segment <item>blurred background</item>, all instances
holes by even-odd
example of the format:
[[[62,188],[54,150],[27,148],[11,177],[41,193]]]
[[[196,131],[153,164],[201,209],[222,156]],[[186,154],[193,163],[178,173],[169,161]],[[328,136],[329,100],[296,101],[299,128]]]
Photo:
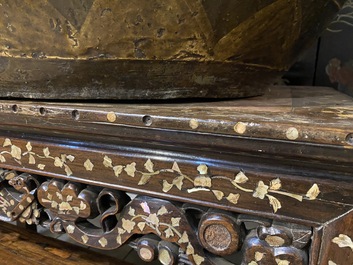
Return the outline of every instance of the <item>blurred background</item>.
[[[339,14],[322,35],[321,38],[308,49],[306,53],[302,55],[298,62],[294,64],[290,70],[283,78],[283,82],[289,85],[325,86],[334,87],[340,91],[353,97],[353,0],[348,0]]]

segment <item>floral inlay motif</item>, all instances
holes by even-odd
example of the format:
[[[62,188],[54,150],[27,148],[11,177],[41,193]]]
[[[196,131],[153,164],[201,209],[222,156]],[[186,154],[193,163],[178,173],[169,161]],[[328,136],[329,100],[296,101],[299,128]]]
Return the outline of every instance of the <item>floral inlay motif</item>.
[[[6,215],[8,212],[8,207],[11,205],[9,201],[8,202],[1,191],[0,194],[0,207],[1,211],[5,213]]]
[[[166,238],[176,237],[178,238],[177,242],[180,244],[186,244],[186,255],[192,255],[194,260],[196,264],[203,264],[204,258],[199,255],[195,253],[194,248],[190,242],[188,235],[185,231],[182,232],[178,229],[180,225],[181,217],[171,217],[169,222],[166,222],[164,216],[164,222],[160,220],[162,216],[171,215],[165,206],[160,207],[157,212],[153,212],[147,202],[141,202],[140,205],[143,213],[136,214],[136,209],[130,207],[128,211],[128,215],[132,218],[128,219],[122,218],[122,226],[119,230],[119,234],[116,239],[117,243],[121,244],[121,236],[126,232],[130,233],[137,227],[141,232],[146,228],[144,227],[149,227],[155,231],[157,235],[162,236]]]
[[[182,172],[177,162],[174,162],[170,168],[165,168],[157,169],[151,159],[146,160],[143,171],[139,170],[137,163],[133,161],[126,164],[118,164],[114,163],[112,158],[105,154],[101,162],[105,168],[112,170],[115,176],[119,177],[123,175],[133,178],[138,177],[137,185],[142,186],[148,184],[153,177],[158,175],[160,178],[164,172],[175,176],[169,177],[162,177],[161,188],[162,192],[167,193],[174,188],[189,193],[202,192],[211,192],[218,201],[225,200],[232,204],[237,204],[241,198],[241,193],[251,193],[253,197],[262,200],[267,199],[272,207],[275,213],[282,208],[282,204],[276,195],[286,196],[297,200],[301,202],[303,199],[310,200],[315,200],[320,193],[320,190],[317,184],[313,184],[306,193],[305,195],[293,193],[282,190],[282,184],[279,178],[274,179],[267,183],[261,180],[257,182],[256,186],[249,188],[250,182],[248,177],[243,171],[239,171],[233,179],[225,176],[213,176],[209,174],[208,166],[204,164],[199,164],[196,168],[199,174],[194,177],[190,177]],[[9,138],[5,138],[2,147],[10,148],[8,150],[0,152],[0,162],[6,162],[6,155],[11,156],[18,164],[22,165],[23,157],[28,157],[28,164],[37,166],[40,170],[45,170],[46,164],[42,161],[51,160],[56,168],[63,168],[67,176],[71,176],[73,173],[68,163],[73,162],[76,158],[72,155],[61,154],[60,156],[52,156],[48,146],[42,149],[42,154],[34,153],[31,142],[27,142],[26,147],[27,151],[23,152],[20,147],[13,144]],[[220,180],[224,182],[229,182],[234,189],[231,192],[215,188],[213,184],[214,180]],[[94,163],[95,159],[86,158],[85,162],[81,166],[87,171],[92,171],[96,170]],[[42,163],[37,163],[38,157]]]
[[[338,235],[340,236],[334,238],[332,241],[333,243],[337,244],[340,248],[344,248],[349,247],[353,252],[353,243],[352,239],[348,236],[343,234]]]
[[[67,176],[71,176],[73,173],[71,169],[68,164],[68,162],[73,162],[75,158],[73,155],[60,154],[62,155],[58,156],[52,156],[48,147],[43,148],[42,153],[43,154],[39,154],[33,151],[33,146],[32,148],[31,142],[27,142],[26,146],[26,150],[24,153],[21,148],[13,144],[9,138],[6,138],[3,143],[2,147],[7,147],[11,149],[8,151],[4,151],[0,152],[0,162],[5,164],[6,160],[5,154],[11,156],[18,164],[22,165],[22,157],[28,157],[28,164],[32,165],[36,165],[38,158],[42,160],[48,160],[48,159],[52,161],[55,167],[63,168]],[[43,170],[45,169],[46,165],[38,162],[37,167],[38,169]]]
[[[105,166],[113,169],[115,176],[119,177],[124,171],[128,176],[133,177],[138,176],[140,177],[138,185],[147,185],[153,176],[163,173],[175,174],[171,179],[162,179],[162,192],[167,193],[174,187],[179,190],[184,190],[188,193],[192,193],[204,191],[208,192],[212,192],[215,197],[218,201],[224,199],[233,204],[237,204],[241,196],[241,192],[246,193],[252,193],[252,197],[263,200],[267,198],[275,213],[282,207],[280,200],[274,195],[279,195],[286,196],[301,202],[305,199],[308,200],[315,200],[320,193],[320,190],[317,184],[312,185],[305,195],[293,193],[281,190],[282,188],[282,181],[278,178],[272,180],[267,184],[260,180],[254,188],[245,188],[243,184],[248,184],[249,179],[243,171],[239,171],[235,176],[234,179],[224,176],[213,176],[209,175],[207,165],[203,164],[198,165],[196,168],[199,174],[193,178],[183,173],[180,168],[177,162],[174,162],[170,168],[164,168],[156,170],[153,162],[149,159],[145,162],[144,167],[146,171],[140,171],[136,169],[137,164],[135,162],[125,165],[113,165],[112,159],[105,155],[103,162]],[[234,187],[234,191],[227,194],[224,191],[213,188],[213,180],[220,180],[229,182]],[[187,181],[192,187],[184,188]]]

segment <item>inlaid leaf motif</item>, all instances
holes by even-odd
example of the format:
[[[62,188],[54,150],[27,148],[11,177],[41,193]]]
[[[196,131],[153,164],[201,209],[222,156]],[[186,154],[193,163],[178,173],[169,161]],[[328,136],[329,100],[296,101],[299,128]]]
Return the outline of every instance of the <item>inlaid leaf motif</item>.
[[[82,237],[81,235],[81,238],[84,244],[86,244],[87,243],[89,239],[87,235],[83,235]]]
[[[80,210],[85,210],[87,207],[86,202],[85,204],[82,200],[80,203]]]
[[[171,228],[167,228],[164,232],[165,232],[166,238],[169,238],[174,236],[174,233]]]
[[[73,155],[67,155],[66,158],[71,162],[73,162],[75,158]]]
[[[154,214],[150,214],[147,218],[147,221],[156,226],[159,226],[159,217],[158,219],[157,214],[153,213]]]
[[[51,204],[51,208],[55,208],[54,209],[58,208],[59,205],[58,204],[56,201],[52,201]]]
[[[73,173],[70,168],[70,167],[65,164],[64,166],[65,170],[67,176],[71,176]]]
[[[266,195],[268,192],[268,190],[269,186],[264,184],[264,182],[263,181],[259,181],[256,189],[254,193],[253,192],[253,197],[257,198],[264,199]]]
[[[230,202],[234,204],[237,204],[240,197],[240,194],[236,194],[230,193],[226,199]]]
[[[243,171],[240,171],[235,177],[234,182],[238,184],[242,184],[246,183],[249,179],[248,178]]]
[[[197,172],[198,170],[199,174],[203,175],[207,174],[208,170],[208,169],[207,165],[203,164],[199,165],[197,168]]]
[[[154,171],[153,166],[154,168],[154,164],[153,163],[149,158],[144,165],[144,166],[148,172],[153,173]]]
[[[181,224],[180,223],[181,218],[179,217],[175,218],[173,217],[172,216],[171,221],[173,227],[177,227]]]
[[[181,173],[181,171],[177,163],[178,162],[174,162],[172,168],[172,170],[177,171],[175,172]]]
[[[158,210],[157,214],[158,216],[163,215],[168,213],[168,211],[165,206],[163,206]]]
[[[126,166],[124,169],[127,174],[132,177],[135,177],[136,167],[135,168],[136,164],[137,163],[133,162],[127,165]]]
[[[169,181],[163,180],[163,189],[162,189],[165,193],[170,191],[172,188],[173,186],[174,185],[167,182]]]
[[[116,241],[120,246],[122,243],[121,235],[119,234],[116,239]]]
[[[249,265],[257,265],[259,264],[255,261],[251,261],[251,262],[247,264]]]
[[[72,207],[72,208],[77,215],[79,215],[80,210],[79,207]]]
[[[278,190],[282,187],[281,180],[278,178],[273,180],[270,182],[270,189],[273,190]]]
[[[67,195],[66,200],[68,202],[69,202],[73,200],[73,196],[69,195]]]
[[[3,147],[11,146],[12,144],[11,140],[8,138],[7,138],[4,140]]]
[[[290,262],[287,260],[282,260],[278,258],[276,258],[276,261],[277,265],[290,265]]]
[[[182,235],[178,241],[178,243],[183,244],[184,243],[188,243],[189,241],[188,235],[187,234],[185,230]]]
[[[140,204],[140,205],[142,209],[145,213],[150,214],[150,207],[149,207],[147,202],[143,202],[141,203]]]
[[[275,214],[281,207],[281,204],[279,200],[273,196],[269,195],[265,195],[268,197],[270,204],[273,208]]]
[[[138,185],[144,185],[148,183],[151,178],[151,175],[142,175],[140,181],[139,180]]]
[[[36,163],[35,158],[31,153],[29,156],[29,164],[35,164]]]
[[[87,159],[84,163],[84,166],[87,171],[92,171],[94,166],[93,163],[89,160],[91,159]]]
[[[313,184],[313,185],[308,191],[306,195],[306,197],[310,200],[315,200],[320,193],[320,190],[317,184]]]
[[[204,257],[201,256],[197,254],[193,254],[192,257],[193,255],[193,259],[196,265],[201,265],[204,261],[205,260]]]
[[[255,260],[257,261],[261,261],[263,258],[265,254],[265,253],[260,252],[256,251],[255,254]]]
[[[191,255],[194,254],[194,249],[190,242],[189,242],[186,249],[186,253],[187,255]]]
[[[50,152],[48,147],[47,147],[43,149],[43,153],[46,158],[50,157]]]
[[[175,178],[174,178],[172,183],[180,190],[182,189],[183,184],[184,176],[179,176]]]
[[[62,158],[56,157],[54,159],[54,164],[57,168],[58,167],[62,168],[64,164],[61,159]]]
[[[4,156],[0,154],[0,162],[2,163],[6,162],[6,160]]]
[[[106,238],[102,237],[103,238],[100,238],[98,242],[99,242],[100,245],[104,248],[108,243]]]
[[[199,176],[194,179],[194,186],[199,187],[204,187],[211,188],[212,186],[212,181],[210,177],[206,176]]]
[[[12,145],[11,148],[11,156],[16,159],[21,160],[21,157],[22,153],[21,148],[17,147],[16,145]]]
[[[136,224],[134,221],[129,220],[122,218],[122,228],[125,229],[128,233],[132,233],[131,232],[134,228]]]
[[[328,263],[328,265],[338,265],[336,263],[331,260],[329,260]]]
[[[116,177],[120,177],[118,176],[121,174],[124,167],[120,165],[115,166],[113,167],[114,173]]]
[[[72,210],[72,209],[71,205],[67,202],[61,202],[59,205],[59,210],[62,211],[68,211]]]
[[[113,159],[109,158],[106,154],[103,159],[103,165],[106,167],[113,167],[112,164],[112,160]]]
[[[75,227],[71,225],[68,225],[66,229],[66,231],[70,234],[74,233],[75,229]]]
[[[130,206],[128,214],[133,217],[135,216],[135,209],[131,207]]]
[[[45,166],[44,164],[38,164],[37,166],[40,170],[44,170]]]
[[[63,196],[60,192],[56,192],[56,194],[55,194],[57,198],[61,201],[63,200]]]
[[[222,191],[216,190],[212,190],[213,193],[217,199],[218,200],[222,200],[224,196],[224,193]]]
[[[144,230],[146,223],[144,222],[139,222],[137,225],[141,232]]]
[[[28,152],[32,151],[32,147],[30,142],[27,142],[26,147],[26,148]]]
[[[66,154],[60,154],[61,161],[64,163],[65,163],[67,158]]]
[[[118,229],[118,233],[121,235],[123,235],[126,231],[126,230],[119,227]]]
[[[350,248],[353,250],[353,244],[352,240],[349,236],[342,234],[338,235],[340,236],[334,238],[332,241],[332,242],[336,244],[341,248],[349,247]]]

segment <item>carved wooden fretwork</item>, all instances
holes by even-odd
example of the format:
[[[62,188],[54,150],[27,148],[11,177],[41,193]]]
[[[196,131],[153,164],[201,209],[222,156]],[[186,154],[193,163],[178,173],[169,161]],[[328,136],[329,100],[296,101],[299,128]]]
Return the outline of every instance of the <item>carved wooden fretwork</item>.
[[[293,224],[286,224],[249,215],[239,214],[188,204],[183,204],[145,196],[138,196],[132,199],[125,192],[55,179],[46,179],[15,171],[1,170],[1,219],[5,221],[13,221],[17,220],[31,224],[40,224],[49,227],[53,233],[65,233],[74,240],[84,245],[102,249],[115,249],[128,242],[137,252],[141,259],[148,262],[158,259],[163,264],[236,264],[240,262],[244,264],[308,264],[308,247],[312,232],[312,228]],[[238,261],[231,260],[229,255],[237,256]]]
[[[0,169],[0,219],[4,221],[17,221],[49,227],[52,233],[65,233],[71,238],[81,244],[95,248],[109,250],[116,249],[124,244],[128,244],[135,249],[139,257],[146,262],[158,260],[163,264],[203,264],[280,265],[308,265],[315,259],[314,255],[320,245],[314,243],[322,228],[287,222],[246,214],[242,214],[185,203],[174,202],[147,196],[131,196],[122,191],[58,179],[46,178],[10,170]],[[349,227],[338,225],[334,220],[326,226],[334,226],[335,234],[327,233],[328,241],[323,242],[322,249],[328,249],[321,258],[328,260],[330,265],[342,263],[336,261],[340,259],[337,251],[350,253],[353,248]],[[351,220],[351,214],[347,213],[342,220]]]
[[[39,183],[38,179],[26,173],[18,174],[14,171],[0,169],[0,179],[1,183],[0,198],[0,210],[1,208],[0,220],[7,221],[13,221],[17,220],[23,223],[32,224],[38,224],[40,215],[40,209],[38,209],[38,205],[36,197],[36,194]]]

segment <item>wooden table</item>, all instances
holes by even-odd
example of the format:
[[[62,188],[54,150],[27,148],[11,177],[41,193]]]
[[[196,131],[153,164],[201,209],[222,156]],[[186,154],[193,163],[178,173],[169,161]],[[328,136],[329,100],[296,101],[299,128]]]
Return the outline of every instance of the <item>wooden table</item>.
[[[0,154],[2,187],[1,194],[1,219],[5,221],[19,221],[49,226],[53,232],[65,232],[74,240],[88,246],[104,249],[114,249],[129,241],[144,261],[159,259],[165,264],[172,264],[177,261],[198,264],[228,264],[229,260],[243,264],[316,264],[343,265],[353,263],[353,221],[352,217],[353,201],[352,167],[353,157],[353,99],[329,88],[311,87],[271,87],[265,96],[243,100],[187,103],[182,101],[141,103],[128,102],[107,104],[103,103],[37,102],[4,100],[0,101]],[[87,220],[94,218],[102,225],[89,225]],[[131,197],[131,193],[140,195]]]

